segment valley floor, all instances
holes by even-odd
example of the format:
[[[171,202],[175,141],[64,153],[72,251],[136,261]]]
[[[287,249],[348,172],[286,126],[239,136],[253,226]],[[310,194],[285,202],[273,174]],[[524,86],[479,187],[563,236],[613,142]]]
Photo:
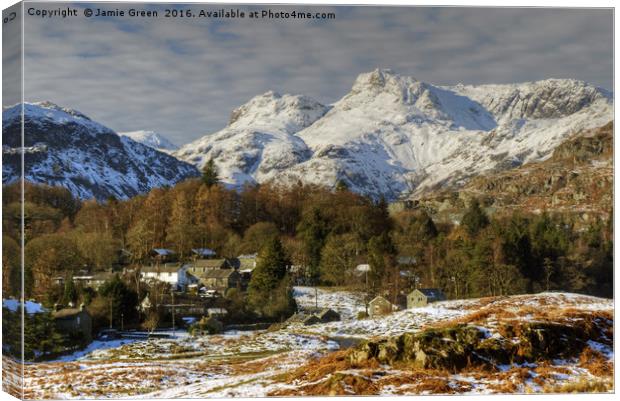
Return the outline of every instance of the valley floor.
[[[415,394],[569,392],[576,391],[599,392],[613,391],[613,300],[565,293],[552,293],[443,302],[416,309],[397,312],[383,318],[356,320],[357,311],[364,310],[362,297],[346,291],[318,289],[318,306],[335,308],[341,315],[344,321],[310,326],[297,324],[271,331],[237,332],[194,338],[182,332],[173,339],[152,339],[144,341],[95,342],[86,350],[53,362],[26,364],[24,385],[26,399],[104,398],[253,397],[273,395],[362,395]],[[549,360],[538,363],[499,365],[490,368],[468,367],[457,373],[431,369],[418,369],[396,363],[389,365],[371,361],[363,366],[351,366],[348,351],[339,349],[344,340],[357,341],[380,337],[388,337],[432,327],[446,327],[453,324],[467,324],[482,330],[489,338],[500,336],[500,322],[549,321],[565,324],[584,322],[602,326],[602,335],[589,341],[581,354],[573,358]],[[301,309],[315,307],[314,288],[296,287],[295,295]],[[19,366],[4,357],[5,376]]]

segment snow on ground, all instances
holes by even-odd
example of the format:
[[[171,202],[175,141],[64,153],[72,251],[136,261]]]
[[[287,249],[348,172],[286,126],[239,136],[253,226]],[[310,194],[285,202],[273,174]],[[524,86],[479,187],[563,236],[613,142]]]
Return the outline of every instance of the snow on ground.
[[[364,310],[363,295],[343,290],[321,288],[317,290],[319,307],[331,307],[342,315],[344,321],[308,326],[296,324],[274,330],[264,330],[247,332],[231,331],[218,335],[193,337],[179,331],[175,337],[144,340],[95,341],[86,349],[51,362],[26,364],[26,398],[117,398],[138,397],[151,398],[261,396],[296,391],[298,383],[283,383],[282,377],[317,357],[338,349],[338,341],[341,337],[358,339],[392,335],[419,330],[427,326],[465,317],[488,308],[505,311],[520,311],[515,315],[522,319],[532,308],[542,310],[554,307],[585,310],[613,310],[613,301],[575,294],[557,293],[465,300],[446,301],[373,319],[356,320],[357,312]],[[508,391],[541,391],[541,384],[572,381],[589,377],[590,373],[573,361],[553,361],[553,366],[508,366],[484,377],[474,373],[436,377],[429,373],[424,379],[444,383],[450,391],[461,393],[489,393],[506,391],[506,383],[517,380],[521,371],[528,370],[528,376]],[[381,394],[416,394],[432,392],[408,372],[391,371],[386,368],[385,375],[371,378],[380,384]],[[315,308],[315,288],[295,287],[294,294],[301,310]],[[613,361],[613,347],[592,340],[589,347]],[[391,378],[408,379],[398,385],[387,381]],[[487,326],[489,335],[494,335],[492,324]]]
[[[315,309],[318,303],[318,308],[331,308],[340,314],[343,321],[347,321],[356,319],[358,312],[364,312],[365,308],[364,293],[359,293],[343,290],[337,290],[329,288],[319,288],[298,286],[294,288],[294,296],[298,306],[301,311]]]
[[[123,339],[118,340],[106,341],[100,341],[96,340],[90,343],[87,347],[83,349],[67,355],[62,356],[55,361],[62,362],[62,361],[66,362],[84,359],[96,359],[96,355],[104,352],[109,349],[115,349],[125,345],[136,341],[137,340]]]

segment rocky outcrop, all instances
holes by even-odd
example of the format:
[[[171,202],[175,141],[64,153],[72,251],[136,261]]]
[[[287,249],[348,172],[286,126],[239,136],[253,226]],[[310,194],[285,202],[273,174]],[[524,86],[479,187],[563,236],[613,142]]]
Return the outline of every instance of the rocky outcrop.
[[[419,333],[406,333],[397,337],[367,341],[350,352],[349,357],[352,366],[367,366],[370,360],[375,360],[381,364],[392,365],[399,362],[422,368],[456,371],[475,365],[483,365],[488,368],[496,368],[501,365],[531,363],[560,358],[569,358],[580,354],[587,345],[589,340],[603,336],[596,324],[587,328],[551,322],[526,322],[518,324],[504,323],[498,329],[498,334],[492,336],[488,330],[477,326],[463,325],[437,329],[428,329]]]

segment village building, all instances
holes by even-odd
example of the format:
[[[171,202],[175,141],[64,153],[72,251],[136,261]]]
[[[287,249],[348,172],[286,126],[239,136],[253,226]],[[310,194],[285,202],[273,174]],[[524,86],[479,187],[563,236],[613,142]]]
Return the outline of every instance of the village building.
[[[200,282],[209,290],[213,290],[223,295],[224,295],[229,288],[238,288],[241,284],[241,278],[239,272],[234,269],[212,269],[204,272],[199,278]]]
[[[146,296],[140,304],[139,307],[142,312],[145,312],[154,307],[163,309],[170,313],[172,312],[172,307],[178,316],[191,316],[199,318],[207,314],[211,303],[199,298],[175,294],[174,299],[171,294],[165,293],[155,297],[151,296],[150,294]]]
[[[446,298],[442,291],[438,289],[434,288],[424,288],[422,289],[416,289],[411,292],[407,297],[407,307],[408,309],[425,306],[430,303],[445,300]]]
[[[122,248],[121,248],[116,251],[116,261],[115,265],[121,267],[129,265],[131,263],[133,256],[132,252],[126,249]]]
[[[327,323],[341,320],[340,314],[332,309],[326,308],[320,310],[312,308],[310,309],[298,312],[293,315],[288,319],[287,318],[287,323],[301,323],[305,325],[312,325],[322,323]]]
[[[368,315],[371,317],[380,316],[390,314],[394,309],[394,305],[385,298],[381,296],[378,296],[369,302],[368,307]]]
[[[229,263],[233,268],[238,270],[241,278],[241,287],[244,291],[248,286],[251,279],[253,270],[256,268],[257,262],[257,254],[248,254],[246,255],[240,255],[236,258],[230,259]]]
[[[214,250],[207,248],[193,248],[192,251],[194,258],[199,259],[208,259],[215,258],[217,254]]]
[[[92,340],[92,318],[82,303],[79,308],[66,308],[55,310],[52,314],[57,329],[63,334],[67,334],[81,337],[84,341],[89,342]]]
[[[92,273],[82,272],[79,274],[72,277],[73,282],[77,285],[79,285],[85,288],[89,287],[98,290],[104,283],[109,281],[113,278],[115,273],[111,271],[104,271],[102,272],[96,272]]]
[[[191,274],[196,277],[200,277],[210,270],[231,270],[232,266],[228,260],[224,258],[214,258],[210,259],[197,259],[187,264],[187,272]]]
[[[238,269],[240,273],[250,273],[256,268],[257,262],[257,254],[247,254],[243,255],[240,255],[237,257],[230,260],[229,262],[233,268]]]
[[[156,263],[166,263],[175,262],[177,259],[177,255],[175,251],[169,249],[161,248],[155,248],[151,250],[150,255]]]
[[[191,275],[187,274],[187,267],[180,264],[171,263],[171,264],[144,266],[141,269],[141,280],[147,282],[156,280],[162,282],[170,284],[176,290],[184,291],[188,285],[193,283],[194,279]]]
[[[322,322],[321,321],[320,318],[316,315],[315,314],[311,314],[311,315],[306,316],[302,319],[302,323],[306,326],[317,324]]]
[[[225,317],[228,313],[228,311],[224,308],[217,307],[207,308],[207,315],[208,317],[221,318]]]
[[[319,312],[317,316],[321,321],[323,323],[327,323],[341,320],[341,317],[339,313],[330,308],[325,308]]]

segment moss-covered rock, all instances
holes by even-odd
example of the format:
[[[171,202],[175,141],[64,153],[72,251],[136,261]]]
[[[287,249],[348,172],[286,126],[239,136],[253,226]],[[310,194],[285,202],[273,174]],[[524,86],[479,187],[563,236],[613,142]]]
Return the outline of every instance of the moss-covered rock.
[[[408,333],[387,339],[369,340],[352,350],[349,355],[350,361],[354,366],[364,366],[372,359],[383,364],[392,364],[397,361],[408,363],[416,367],[456,371],[471,365],[481,365],[494,366],[513,363],[533,362],[577,355],[584,347],[588,338],[596,338],[586,330],[561,324],[545,322],[518,323],[518,327],[508,323],[499,327],[498,336],[488,337],[487,331],[475,326],[461,325],[438,329],[430,329],[417,333]]]

